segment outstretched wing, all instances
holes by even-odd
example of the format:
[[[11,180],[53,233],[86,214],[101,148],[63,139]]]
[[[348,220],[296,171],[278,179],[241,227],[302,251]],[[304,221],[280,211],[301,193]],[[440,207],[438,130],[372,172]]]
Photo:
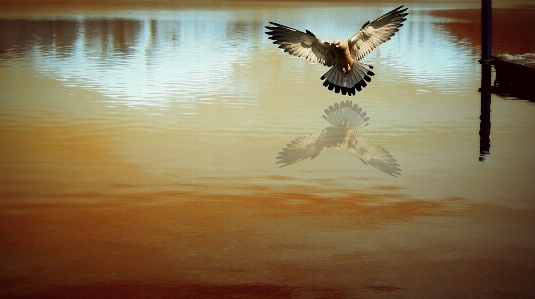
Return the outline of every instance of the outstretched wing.
[[[272,22],[268,22],[273,25],[264,27],[269,30],[265,33],[271,36],[268,38],[274,40],[273,44],[278,44],[280,48],[292,55],[304,58],[312,62],[317,62],[327,66],[333,66],[335,62],[334,54],[331,48],[331,44],[318,39],[314,34],[307,30],[306,33],[283,25]]]
[[[296,139],[289,144],[279,152],[279,156],[276,157],[277,160],[276,164],[284,164],[279,167],[284,167],[309,158],[313,159],[315,157],[325,148],[323,141],[324,137],[327,133],[324,129],[305,136],[300,137]]]
[[[405,13],[407,8],[402,9],[402,5],[382,16],[370,23],[369,21],[365,23],[359,31],[352,37],[348,41],[351,55],[353,59],[358,60],[362,59],[366,55],[381,44],[387,41],[402,27],[408,13]]]
[[[359,159],[366,165],[370,165],[392,176],[396,177],[399,175],[401,170],[392,155],[382,147],[375,144],[355,130],[350,136],[349,145],[351,151],[356,154]]]

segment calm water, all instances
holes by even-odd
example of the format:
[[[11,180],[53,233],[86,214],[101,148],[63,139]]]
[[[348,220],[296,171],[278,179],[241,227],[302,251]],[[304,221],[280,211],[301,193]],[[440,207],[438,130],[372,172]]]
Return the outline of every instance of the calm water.
[[[535,104],[526,101],[492,95],[490,155],[486,164],[479,161],[480,76],[478,4],[409,4],[409,19],[395,36],[363,59],[376,73],[369,85],[352,99],[326,90],[319,78],[328,68],[285,54],[268,40],[264,27],[270,20],[310,32],[327,41],[351,37],[366,20],[373,20],[398,5],[342,4],[282,4],[277,5],[135,10],[81,10],[41,13],[5,13],[0,20],[0,205],[0,278],[2,294],[44,298],[75,297],[243,298],[527,298],[535,296],[535,195],[535,156]],[[397,179],[363,163],[350,152],[328,149],[315,158],[279,169],[275,157],[293,139],[325,128],[324,109],[347,98],[363,108],[371,120],[361,133],[393,155],[402,170]],[[535,53],[535,10],[530,1],[495,11],[493,53]]]

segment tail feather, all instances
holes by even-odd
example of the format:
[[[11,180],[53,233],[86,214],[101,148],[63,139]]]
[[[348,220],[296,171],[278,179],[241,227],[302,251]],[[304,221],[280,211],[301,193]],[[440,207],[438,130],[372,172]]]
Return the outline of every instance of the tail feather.
[[[349,80],[348,84],[349,86],[354,87],[358,82],[358,78],[356,78],[353,74],[353,72],[351,72],[348,76],[348,82]]]
[[[333,83],[335,86],[335,93],[339,93],[340,89],[340,87],[343,87],[343,83],[342,74],[341,72],[334,72],[334,79]]]
[[[328,86],[328,83],[334,81],[333,78],[333,76],[334,72],[332,67],[331,69],[321,77],[321,80],[325,80],[324,85],[324,87],[326,82]]]
[[[363,79],[366,74],[366,73],[358,68],[354,68],[356,69],[350,74],[355,78],[357,84]]]
[[[356,129],[367,126],[368,124],[369,117],[366,117],[366,113],[357,104],[353,104],[353,102],[348,100],[349,101],[343,101],[330,106],[324,110],[325,114],[323,118],[335,127],[346,125],[352,129]]]
[[[366,82],[370,82],[371,80],[370,76],[375,75],[371,70],[372,66],[355,61],[352,66],[350,73],[345,75],[340,71],[336,65],[334,66],[321,77],[321,80],[325,80],[323,86],[327,87],[330,90],[334,90],[336,94],[342,92],[343,95],[349,95],[347,96],[355,95],[356,91],[360,91],[367,86]]]
[[[335,103],[333,109],[331,110],[331,107],[329,107],[331,111],[333,111],[333,119],[336,124],[340,124],[342,121],[342,119],[340,113],[340,105],[337,103]]]

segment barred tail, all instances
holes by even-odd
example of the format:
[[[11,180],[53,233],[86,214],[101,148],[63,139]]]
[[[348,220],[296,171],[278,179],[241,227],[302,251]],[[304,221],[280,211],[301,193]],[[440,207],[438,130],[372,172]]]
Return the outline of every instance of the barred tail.
[[[366,82],[370,82],[371,80],[370,76],[374,76],[374,74],[371,70],[373,66],[365,64],[355,61],[353,64],[349,73],[344,75],[340,69],[335,65],[326,73],[321,78],[321,80],[325,80],[323,86],[327,87],[330,91],[334,89],[335,93],[339,93],[341,91],[343,95],[351,96],[356,94],[356,91],[360,91],[367,86]]]

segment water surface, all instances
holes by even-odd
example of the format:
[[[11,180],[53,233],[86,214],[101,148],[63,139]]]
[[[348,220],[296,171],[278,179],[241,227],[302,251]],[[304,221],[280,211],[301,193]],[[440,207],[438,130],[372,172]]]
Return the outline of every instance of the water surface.
[[[326,90],[319,79],[328,68],[285,54],[268,40],[263,27],[272,21],[311,31],[326,41],[350,37],[364,23],[395,7],[387,4],[282,4],[276,5],[239,5],[211,7],[172,7],[144,9],[49,11],[42,13],[5,13],[0,20],[0,161],[2,294],[32,297],[107,297],[112,291],[122,296],[177,298],[245,297],[260,298],[354,298],[427,297],[528,298],[533,296],[534,254],[534,148],[535,106],[528,101],[492,96],[490,157],[486,163],[479,162],[480,67],[477,4],[410,4],[406,25],[391,39],[362,60],[374,66],[376,75],[364,90],[351,98]],[[323,129],[329,124],[321,117],[327,107],[348,98],[363,108],[371,120],[361,133],[393,155],[402,170],[398,179],[363,164],[350,151],[326,150],[317,157],[282,168],[274,162],[278,152],[295,138]],[[494,52],[516,55],[535,52],[532,5],[495,9]]]

